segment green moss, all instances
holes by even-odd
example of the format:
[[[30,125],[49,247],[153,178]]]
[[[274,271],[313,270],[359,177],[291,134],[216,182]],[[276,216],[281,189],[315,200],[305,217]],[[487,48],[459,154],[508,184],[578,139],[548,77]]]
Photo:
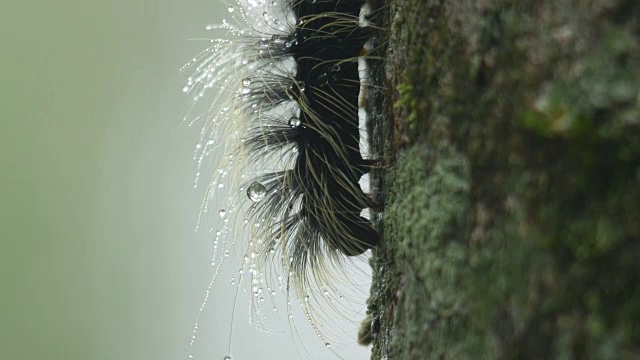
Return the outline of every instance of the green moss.
[[[407,113],[404,119],[404,124],[407,132],[415,134],[418,129],[418,121],[423,118],[420,117],[418,112],[419,102],[418,98],[414,94],[414,89],[412,85],[406,84],[398,84],[398,90],[399,96],[394,105],[395,110],[403,110]]]
[[[392,185],[388,190],[390,206],[385,210],[385,240],[395,248],[385,250],[395,252],[391,264],[395,265],[394,271],[399,273],[398,286],[402,287],[402,292],[390,294],[396,304],[393,318],[384,319],[392,322],[395,331],[388,355],[392,358],[414,358],[423,352],[426,346],[435,355],[444,353],[460,342],[462,333],[455,328],[464,325],[466,296],[462,294],[461,282],[466,270],[465,262],[466,256],[464,241],[468,221],[466,217],[468,204],[468,168],[463,157],[449,148],[438,151],[430,151],[424,145],[406,151],[399,158],[389,181]],[[415,186],[417,181],[423,186]],[[429,334],[439,334],[436,338]]]

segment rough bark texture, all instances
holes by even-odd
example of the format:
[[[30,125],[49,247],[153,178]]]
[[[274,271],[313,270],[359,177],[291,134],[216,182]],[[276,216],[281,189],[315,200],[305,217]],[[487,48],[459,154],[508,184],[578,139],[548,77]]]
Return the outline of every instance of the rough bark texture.
[[[385,58],[384,66],[374,66],[374,79],[388,89],[380,98],[373,94],[373,112],[381,115],[372,122],[378,151],[390,165],[376,186],[385,190],[387,203],[380,223],[385,239],[373,258],[374,280],[370,305],[374,359],[640,359],[640,3],[636,0],[549,1],[465,0],[391,0],[380,14],[387,30],[380,37],[381,48],[373,53]]]

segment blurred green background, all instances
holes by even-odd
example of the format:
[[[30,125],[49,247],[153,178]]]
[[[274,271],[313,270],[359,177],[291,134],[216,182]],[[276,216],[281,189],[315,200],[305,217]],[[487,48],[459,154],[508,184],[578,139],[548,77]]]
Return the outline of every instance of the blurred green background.
[[[206,282],[196,274],[206,275],[207,255],[193,230],[202,194],[192,191],[193,169],[191,155],[198,132],[179,125],[188,103],[179,90],[184,76],[178,70],[183,62],[203,45],[186,39],[201,33],[213,10],[210,1],[121,1],[94,2],[90,1],[11,2],[3,4],[0,24],[2,45],[1,76],[2,121],[1,140],[2,187],[0,236],[2,243],[0,270],[2,285],[0,359],[186,359],[188,340]]]
[[[14,2],[3,4],[0,17],[1,142],[0,253],[0,359],[186,359],[193,325],[210,277],[211,235],[193,232],[204,191],[192,189],[196,167],[191,158],[200,131],[180,123],[188,108],[189,100],[180,90],[187,75],[178,71],[185,61],[205,47],[205,43],[188,39],[206,35],[204,25],[220,20],[226,13],[217,1],[122,1],[93,2],[64,0],[55,2]],[[245,317],[237,316],[233,347],[246,354],[233,358],[298,358],[288,333],[274,339],[246,326]],[[197,342],[196,358],[222,359],[228,339],[229,319],[217,320],[215,313],[206,313]],[[229,315],[232,299],[227,281],[223,279],[224,290],[214,290],[212,312]],[[347,358],[366,358],[369,350],[357,347]],[[317,358],[335,358],[328,352],[315,353]],[[246,316],[244,304],[239,312]]]

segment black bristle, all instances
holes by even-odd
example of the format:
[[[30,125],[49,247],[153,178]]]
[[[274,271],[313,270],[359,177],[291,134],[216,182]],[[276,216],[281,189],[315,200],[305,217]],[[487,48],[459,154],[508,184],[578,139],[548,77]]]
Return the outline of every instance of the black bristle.
[[[296,272],[302,277],[306,276],[308,269],[329,251],[337,251],[348,256],[358,255],[378,244],[378,236],[368,220],[359,213],[370,205],[370,198],[362,191],[358,182],[361,176],[370,170],[370,160],[363,159],[360,150],[358,103],[360,84],[358,57],[370,33],[359,24],[359,14],[363,1],[302,0],[293,2],[291,7],[297,21],[288,35],[276,35],[259,41],[257,47],[263,50],[258,57],[263,61],[277,61],[291,57],[295,64],[294,77],[267,73],[256,79],[244,92],[248,100],[246,109],[274,108],[288,101],[295,101],[300,109],[297,126],[288,126],[282,121],[267,120],[250,130],[245,145],[254,159],[257,154],[273,153],[293,144],[297,151],[292,171],[262,176],[257,182],[268,183],[267,200],[256,208],[262,218],[274,213],[283,217],[272,225],[271,234],[277,238],[285,234],[289,254],[296,256]],[[299,204],[300,209],[294,214],[284,204]],[[274,187],[276,183],[289,185],[287,190]],[[296,222],[302,222],[303,226],[296,226]]]
[[[230,153],[237,153],[251,171],[240,174],[244,179],[240,189],[250,197],[247,215],[242,215],[251,237],[248,247],[257,268],[263,270],[273,266],[285,278],[287,293],[290,288],[300,299],[310,292],[333,286],[332,267],[341,265],[345,256],[357,256],[379,245],[380,239],[370,220],[361,215],[363,210],[374,207],[379,210],[379,204],[363,191],[359,183],[362,176],[378,165],[380,161],[364,158],[360,151],[359,102],[361,83],[359,60],[365,45],[371,38],[371,29],[362,25],[360,13],[365,0],[280,0],[285,2],[287,24],[281,26],[269,25],[252,33],[252,43],[247,38],[236,50],[213,56],[225,63],[233,63],[241,75],[222,77],[224,89],[229,78],[242,83],[234,94],[229,112],[215,119],[222,128],[230,121],[230,128],[240,135],[222,141],[240,141]],[[225,55],[242,54],[243,58],[233,61]],[[252,197],[251,189],[259,189],[263,195]],[[250,276],[260,276],[252,271]]]
[[[369,35],[360,25],[358,20],[362,1],[293,1],[292,9],[297,21],[290,33],[261,40],[257,47],[268,50],[262,53],[262,60],[280,60],[289,57],[295,61],[295,76],[291,78],[268,76],[253,83],[247,95],[250,100],[249,106],[255,108],[254,103],[274,107],[286,101],[295,101],[300,108],[299,121],[296,127],[287,126],[282,122],[267,121],[271,126],[254,128],[250,131],[246,145],[252,154],[264,151],[276,151],[292,144],[297,150],[297,155],[288,179],[288,196],[284,197],[278,192],[286,190],[271,187],[267,193],[270,199],[258,206],[265,213],[276,213],[284,216],[281,221],[273,224],[272,235],[276,237],[286,234],[290,254],[300,257],[297,272],[303,276],[316,261],[315,257],[323,256],[325,247],[330,251],[338,251],[347,256],[358,255],[378,244],[378,235],[366,218],[360,216],[360,212],[371,204],[370,198],[362,191],[358,182],[361,176],[370,170],[370,160],[363,159],[360,153],[360,137],[358,111],[358,98],[360,90],[360,80],[358,70],[358,56]],[[283,203],[299,203],[300,210],[293,214],[282,207]],[[304,226],[293,226],[297,222],[303,222]]]
[[[198,149],[202,148],[198,164],[204,155],[220,149],[224,157],[209,188],[208,198],[224,196],[229,181],[241,180],[238,194],[251,200],[242,202],[227,193],[228,209],[219,211],[226,225],[216,235],[216,242],[226,250],[219,258],[222,262],[234,244],[244,253],[240,276],[251,282],[255,297],[251,307],[258,312],[263,300],[259,290],[263,288],[275,295],[274,289],[281,289],[287,298],[294,295],[305,310],[308,321],[316,321],[308,298],[321,293],[320,300],[337,300],[329,306],[342,306],[342,283],[348,280],[345,257],[358,256],[379,245],[380,237],[373,225],[362,213],[368,209],[380,212],[382,203],[363,191],[360,185],[361,177],[380,165],[380,161],[365,158],[360,151],[359,105],[362,84],[359,64],[366,44],[371,40],[372,28],[364,25],[368,20],[360,14],[366,0],[287,0],[265,1],[256,8],[253,0],[238,0],[239,8],[228,7],[233,19],[249,26],[243,30],[228,22],[212,27],[226,31],[237,38],[235,42],[222,39],[212,40],[213,46],[189,63],[197,69],[185,86],[185,92],[193,92],[197,100],[209,88],[221,89],[217,97],[228,98],[222,107],[209,113],[210,121],[203,130],[204,138]],[[277,274],[278,284],[272,283],[270,270]]]

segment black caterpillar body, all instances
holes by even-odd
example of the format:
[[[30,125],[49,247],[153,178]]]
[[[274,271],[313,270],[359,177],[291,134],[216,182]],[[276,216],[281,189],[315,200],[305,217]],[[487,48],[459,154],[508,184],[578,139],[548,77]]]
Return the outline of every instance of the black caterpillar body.
[[[250,239],[234,237],[230,243],[239,243],[245,250],[245,266],[249,267],[255,296],[260,297],[261,288],[274,289],[264,273],[271,269],[284,278],[286,295],[292,289],[299,302],[314,292],[326,292],[337,281],[332,270],[341,267],[344,257],[360,255],[379,244],[380,239],[370,220],[360,214],[365,208],[380,208],[379,202],[363,191],[359,183],[362,176],[378,165],[380,161],[364,158],[360,150],[359,103],[362,85],[359,63],[365,47],[375,31],[360,14],[366,0],[285,0],[284,5],[271,1],[263,3],[265,18],[276,11],[282,15],[261,25],[250,23],[261,10],[255,8],[253,0],[237,0],[240,6],[240,16],[253,30],[245,32],[227,24],[220,26],[238,37],[236,41],[219,40],[189,65],[198,66],[184,89],[201,97],[205,89],[218,87],[229,96],[222,111],[210,111],[211,122],[204,129],[203,138],[207,144],[222,143],[221,147],[212,147],[230,155],[224,159],[229,163],[217,169],[220,174],[239,173],[244,180],[237,184],[239,193],[246,193],[251,202],[246,206],[228,206],[229,213],[235,212],[236,224],[242,218]],[[215,177],[209,190],[214,194],[223,182]],[[221,70],[223,66],[233,67],[233,72]],[[233,230],[220,236],[235,236]]]
[[[372,30],[360,25],[360,11],[365,2],[360,0],[302,0],[291,3],[295,24],[289,33],[260,40],[256,46],[259,51],[255,61],[270,67],[257,66],[259,75],[245,81],[250,87],[244,89],[247,117],[252,116],[252,111],[257,105],[263,108],[273,108],[285,102],[295,102],[300,111],[285,122],[271,116],[261,117],[250,130],[244,143],[251,159],[258,159],[265,153],[296,153],[292,166],[284,170],[259,175],[248,187],[261,185],[265,187],[265,199],[255,203],[251,210],[256,219],[276,218],[267,222],[265,241],[260,253],[265,260],[271,257],[274,249],[278,249],[288,261],[296,278],[302,284],[301,294],[306,292],[306,277],[324,269],[325,257],[336,261],[337,252],[343,255],[352,256],[361,254],[378,243],[378,236],[370,221],[361,215],[362,210],[374,205],[374,201],[363,192],[357,181],[378,162],[362,158],[360,151],[360,139],[358,101],[361,85],[358,67],[358,59],[366,42],[370,39]],[[278,74],[273,72],[274,62],[293,59],[296,73]]]

